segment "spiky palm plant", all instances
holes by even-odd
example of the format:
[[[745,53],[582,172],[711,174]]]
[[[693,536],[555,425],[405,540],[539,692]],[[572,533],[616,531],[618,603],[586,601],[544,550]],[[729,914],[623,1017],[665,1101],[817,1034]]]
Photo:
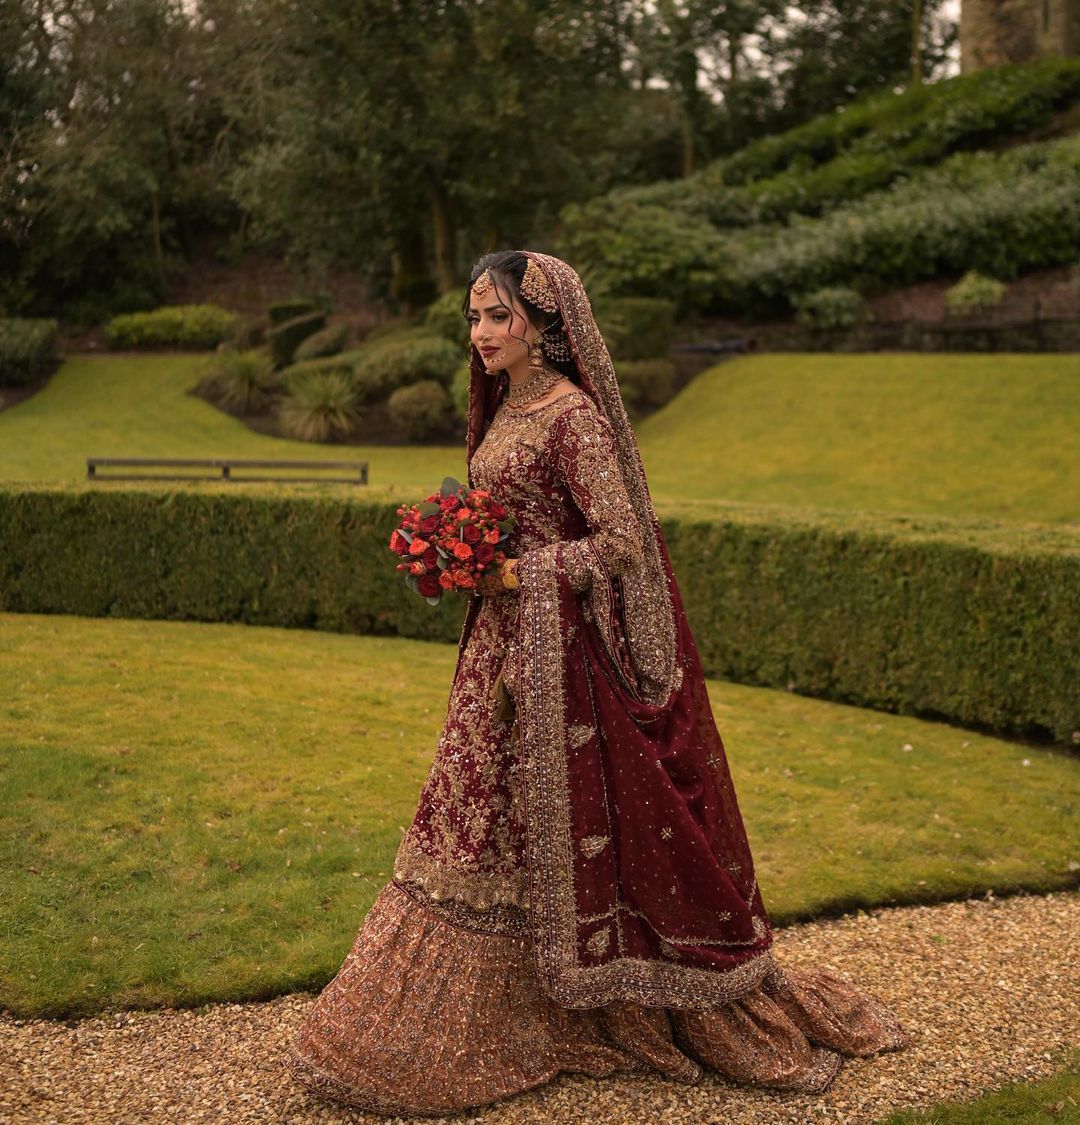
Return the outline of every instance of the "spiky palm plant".
[[[292,380],[289,391],[279,405],[278,416],[284,430],[291,436],[300,440],[325,442],[334,437],[347,437],[353,432],[360,419],[356,390],[349,376],[341,371],[315,372]]]

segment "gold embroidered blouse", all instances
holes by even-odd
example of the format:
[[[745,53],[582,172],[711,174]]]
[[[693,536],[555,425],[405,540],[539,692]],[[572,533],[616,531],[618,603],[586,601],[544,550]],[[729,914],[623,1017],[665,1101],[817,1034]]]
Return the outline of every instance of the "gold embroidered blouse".
[[[544,552],[552,563],[560,557],[571,587],[580,593],[588,589],[602,566],[610,576],[620,576],[641,560],[642,535],[621,477],[611,428],[587,393],[577,388],[538,408],[522,411],[501,405],[470,463],[471,485],[488,489],[495,499],[506,504],[517,521],[513,553],[523,559],[532,552]]]

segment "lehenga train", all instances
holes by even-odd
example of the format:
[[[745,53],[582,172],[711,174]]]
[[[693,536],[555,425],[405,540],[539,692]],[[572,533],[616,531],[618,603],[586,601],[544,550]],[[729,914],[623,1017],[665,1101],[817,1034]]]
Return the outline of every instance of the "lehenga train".
[[[696,1084],[707,1067],[736,1082],[786,1090],[823,1091],[847,1057],[903,1048],[911,1039],[887,1006],[834,972],[780,967],[770,951],[772,937],[721,747],[708,714],[701,672],[688,639],[677,678],[687,693],[663,718],[679,725],[689,756],[665,754],[674,736],[651,711],[620,727],[618,707],[628,706],[616,665],[626,659],[625,612],[618,605],[602,619],[596,590],[609,594],[642,550],[607,429],[590,395],[579,389],[530,412],[499,410],[470,461],[470,480],[512,506],[522,555],[522,593],[479,598],[469,605],[442,736],[414,818],[400,844],[391,881],[380,891],[338,973],[318,997],[290,1048],[288,1065],[295,1078],[322,1095],[380,1114],[446,1115],[536,1087],[566,1070],[601,1077],[620,1071],[652,1072]],[[654,730],[655,742],[641,742],[641,730]]]

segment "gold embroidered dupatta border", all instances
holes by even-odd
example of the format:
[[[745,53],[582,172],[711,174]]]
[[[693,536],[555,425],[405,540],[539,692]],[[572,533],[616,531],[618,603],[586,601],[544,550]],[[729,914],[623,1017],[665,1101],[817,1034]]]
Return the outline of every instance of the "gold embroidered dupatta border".
[[[560,617],[560,577],[551,563],[534,557],[520,564],[519,662],[515,690],[526,799],[531,912],[538,969],[545,992],[563,1006],[577,1008],[601,1007],[619,1001],[632,1001],[645,1006],[709,1010],[775,980],[780,971],[769,949],[730,970],[705,969],[655,958],[615,957],[599,965],[583,965],[578,949],[578,925],[589,920],[578,915],[575,882],[575,843],[590,843],[599,836],[576,842],[571,820],[572,794],[566,754],[576,741],[567,725],[567,689]],[[766,936],[755,917],[755,941]],[[619,909],[614,910],[614,924],[618,929]]]

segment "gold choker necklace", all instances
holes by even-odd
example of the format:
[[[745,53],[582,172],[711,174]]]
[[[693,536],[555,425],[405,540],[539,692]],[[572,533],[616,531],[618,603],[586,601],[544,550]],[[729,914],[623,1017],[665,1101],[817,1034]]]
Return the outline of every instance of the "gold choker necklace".
[[[542,398],[563,378],[562,373],[543,367],[531,373],[520,383],[510,383],[506,400],[507,404],[513,408],[517,408]]]

